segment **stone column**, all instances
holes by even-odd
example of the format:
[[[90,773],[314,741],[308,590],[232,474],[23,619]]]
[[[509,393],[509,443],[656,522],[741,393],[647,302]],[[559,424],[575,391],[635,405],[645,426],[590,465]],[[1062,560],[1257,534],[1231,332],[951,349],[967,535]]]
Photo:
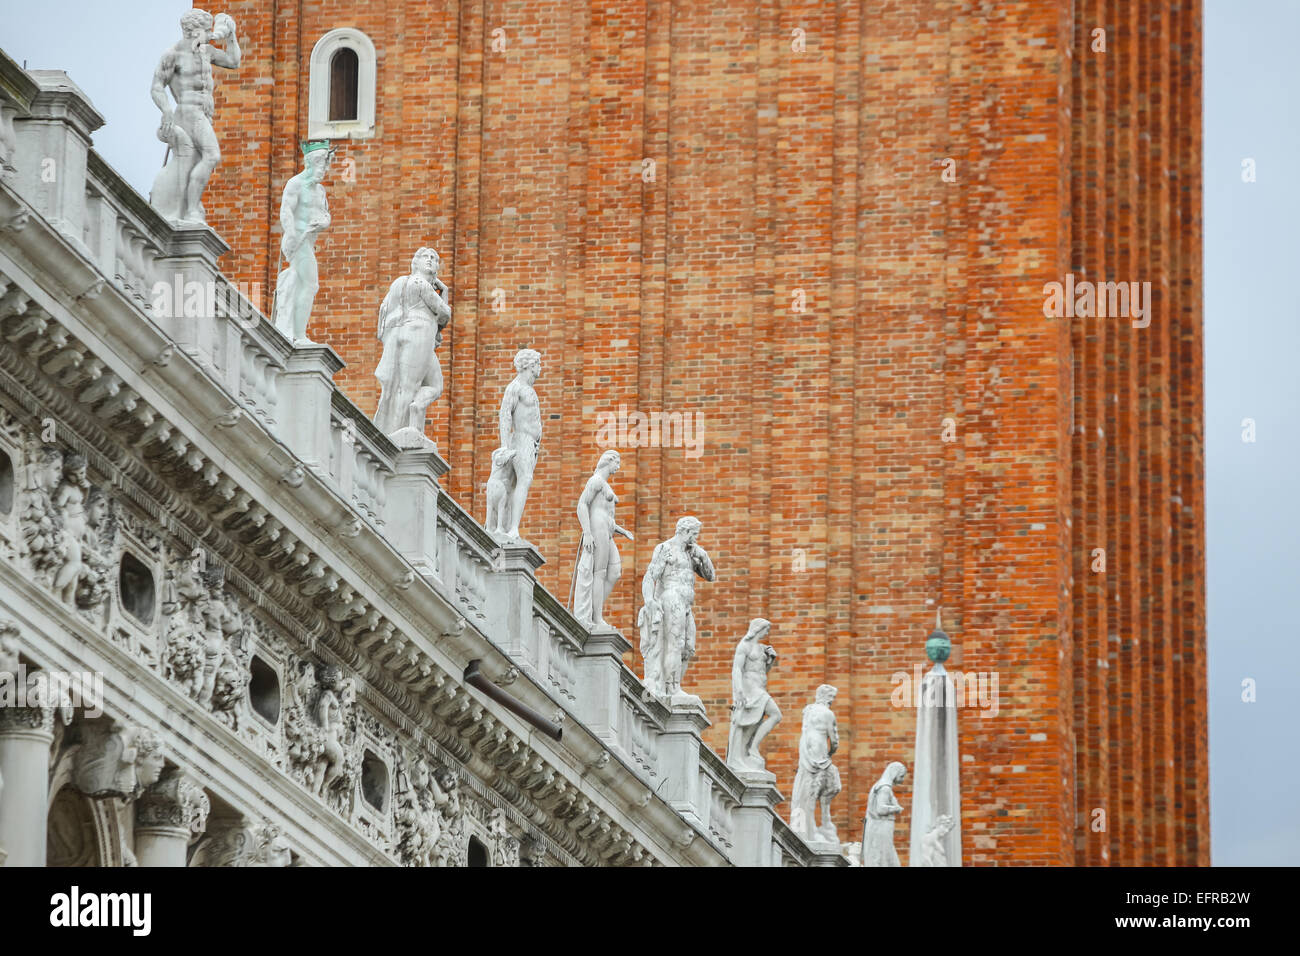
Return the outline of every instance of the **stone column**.
[[[324,344],[294,349],[288,360],[285,371],[279,378],[277,412],[280,438],[311,469],[324,477],[328,475],[333,439],[331,421],[331,411],[334,388],[333,377],[345,364],[333,349]],[[344,466],[349,467],[352,459],[345,453],[339,463],[341,486]]]
[[[740,772],[736,774],[745,785],[739,806],[735,811],[734,863],[738,866],[770,866],[772,862],[773,821],[776,807],[784,799],[775,786],[775,777],[769,773],[760,772]]]
[[[489,578],[488,622],[491,636],[509,655],[519,669],[530,676],[537,676],[540,653],[536,638],[536,628],[533,622],[534,594],[536,587],[536,571],[545,561],[535,546],[521,540],[502,545],[498,569]]]
[[[0,797],[0,845],[7,853],[6,866],[45,866],[50,746],[53,740],[53,709],[38,707],[0,708],[0,776],[5,781]]]
[[[187,848],[192,839],[204,831],[211,803],[201,787],[181,771],[175,769],[146,790],[137,800],[135,810],[135,854],[139,867],[187,866]]]
[[[659,759],[664,781],[659,790],[660,795],[689,821],[707,827],[710,793],[701,793],[700,776],[700,749],[702,745],[702,731],[711,724],[701,703],[684,701],[671,704],[665,732],[659,738]]]

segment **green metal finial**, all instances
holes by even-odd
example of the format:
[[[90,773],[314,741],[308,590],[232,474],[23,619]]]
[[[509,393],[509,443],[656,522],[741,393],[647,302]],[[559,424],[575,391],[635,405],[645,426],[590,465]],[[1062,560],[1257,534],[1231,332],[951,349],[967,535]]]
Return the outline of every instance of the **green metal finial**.
[[[941,624],[941,608],[936,608],[936,628],[926,641],[926,652],[928,659],[937,664],[944,662],[949,658],[951,651],[951,641],[947,634],[943,632]]]

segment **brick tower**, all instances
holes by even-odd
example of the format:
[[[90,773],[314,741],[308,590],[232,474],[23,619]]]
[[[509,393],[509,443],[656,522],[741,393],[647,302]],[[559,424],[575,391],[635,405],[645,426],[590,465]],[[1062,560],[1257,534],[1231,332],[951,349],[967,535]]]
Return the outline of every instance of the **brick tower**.
[[[764,748],[786,796],[794,779],[800,713],[820,682],[837,685],[844,791],[833,805],[842,840],[858,839],[868,789],[891,759],[911,763],[916,712],[894,706],[895,676],[921,662],[937,604],[954,645],[951,668],[998,679],[996,705],[960,711],[965,864],[1191,864],[1208,862],[1201,293],[1201,12],[1198,0],[931,0],[847,3],[497,0],[236,0],[223,8],[236,19],[245,61],[217,87],[222,164],[207,197],[209,220],[232,247],[224,268],[238,281],[275,286],[280,190],[299,166],[299,140],[326,135],[339,145],[328,186],[333,224],[317,244],[322,283],[309,332],[348,361],[338,380],[367,412],[377,404],[375,316],[386,289],[422,244],[441,251],[454,309],[441,357],[448,386],[428,429],[453,467],[446,487],[481,519],[499,402],[519,346],[542,352],[543,448],[522,530],[548,560],[538,576],[555,594],[567,595],[578,535],[574,504],[622,410],[619,521],[635,532],[607,617],[631,639],[649,553],[684,513],[698,515],[719,579],[697,589],[700,655],[686,677],[714,720],[705,738],[720,752],[726,744],[732,652],[752,616],[771,618],[779,661],[770,683],[785,716]],[[1047,283],[1150,282],[1149,325],[1133,317],[1045,317]],[[641,445],[635,416],[660,412],[686,427]]]

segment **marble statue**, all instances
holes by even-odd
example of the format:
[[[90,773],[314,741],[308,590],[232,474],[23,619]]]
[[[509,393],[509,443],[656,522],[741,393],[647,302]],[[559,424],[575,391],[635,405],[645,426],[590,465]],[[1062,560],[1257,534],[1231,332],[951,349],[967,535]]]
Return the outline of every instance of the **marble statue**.
[[[890,763],[869,792],[863,831],[861,865],[871,867],[901,867],[894,843],[894,832],[895,818],[904,811],[895,798],[893,789],[905,777],[906,767],[900,762],[895,761]]]
[[[201,196],[221,157],[218,141],[212,125],[214,110],[212,65],[233,69],[240,65],[241,55],[233,19],[225,13],[215,16],[197,8],[187,12],[179,19],[183,37],[163,54],[154,72],[150,95],[163,116],[156,136],[169,147],[163,168],[155,178],[149,202],[169,221],[190,225],[207,224]],[[215,42],[223,43],[224,49],[211,45]]]
[[[696,542],[702,526],[697,517],[685,516],[678,520],[674,536],[656,546],[642,583],[643,604],[637,622],[640,632],[640,651],[644,661],[644,682],[649,692],[659,697],[692,696],[680,693],[687,662],[695,655],[696,626],[693,611],[696,576],[711,582],[715,579],[715,570],[709,556]]]
[[[424,436],[428,407],[441,396],[445,384],[436,350],[442,343],[442,330],[451,320],[448,288],[438,277],[440,258],[434,248],[422,247],[414,254],[410,274],[394,280],[380,307],[377,334],[383,350],[375,375],[382,388],[373,422],[401,448],[429,448],[434,444]]]
[[[541,372],[541,356],[536,350],[525,348],[518,351],[514,358],[515,377],[505,389],[499,415],[500,452],[509,452],[513,454],[493,454],[494,489],[499,505],[486,523],[487,530],[500,538],[518,541],[520,521],[533,478],[540,447],[542,420],[538,397],[533,387]]]
[[[781,719],[782,713],[767,689],[768,673],[775,664],[777,655],[772,647],[761,642],[771,630],[771,622],[761,618],[755,618],[738,644],[734,655],[732,671],[733,704],[726,756],[727,765],[739,773],[760,774],[775,777],[766,772],[765,759],[759,751],[760,744]]]
[[[81,562],[82,572],[76,585],[76,603],[81,608],[96,608],[107,599],[110,589],[112,566],[112,550],[115,528],[112,518],[111,502],[100,486],[90,485],[86,500],[86,530],[83,537]]]
[[[53,590],[66,603],[74,602],[77,585],[86,569],[83,563],[83,549],[89,528],[87,520],[86,501],[90,486],[86,475],[87,463],[83,455],[73,452],[64,457],[62,478],[52,498],[53,511],[61,518],[63,554],[62,563],[54,577]]]
[[[24,497],[21,519],[25,547],[37,576],[51,581],[61,568],[65,552],[61,523],[53,503],[54,494],[64,476],[64,455],[57,446],[45,445],[32,450],[28,487]]]
[[[946,813],[937,818],[934,824],[922,838],[920,859],[912,865],[924,867],[945,867],[949,865],[944,847],[944,841],[954,826],[954,819]]]
[[[618,499],[608,481],[621,465],[621,457],[618,451],[611,449],[602,454],[578,501],[577,512],[582,532],[571,588],[570,607],[575,617],[589,629],[613,630],[603,617],[604,604],[621,575],[621,561],[615,538],[619,535],[633,541],[633,534],[615,523],[615,507]]]
[[[830,813],[831,800],[841,791],[840,774],[831,759],[839,746],[836,720],[830,706],[838,691],[833,685],[823,684],[817,688],[814,702],[804,708],[799,746],[799,760],[791,800],[791,828],[807,842],[838,843],[838,835]],[[815,815],[820,806],[820,825],[816,824]]]
[[[318,796],[323,796],[345,773],[346,754],[342,739],[343,725],[355,699],[355,692],[351,679],[344,679],[338,668],[326,667],[321,675],[321,692],[316,705],[316,718],[323,735],[324,749],[318,760],[314,775],[315,789]]]
[[[333,151],[325,140],[303,143],[304,169],[285,183],[280,209],[280,223],[282,228],[281,255],[288,264],[278,275],[272,313],[274,326],[296,346],[313,345],[305,333],[319,284],[315,245],[319,233],[329,227],[331,221],[323,181]]]

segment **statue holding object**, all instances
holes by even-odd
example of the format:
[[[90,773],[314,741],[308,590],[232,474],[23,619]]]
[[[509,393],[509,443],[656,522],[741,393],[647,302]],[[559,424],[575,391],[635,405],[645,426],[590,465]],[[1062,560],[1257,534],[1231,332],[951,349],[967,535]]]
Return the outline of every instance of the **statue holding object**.
[[[234,70],[240,65],[241,55],[233,19],[225,13],[215,16],[196,8],[185,13],[180,20],[183,37],[163,54],[154,72],[150,95],[163,116],[156,136],[168,146],[167,158],[153,185],[149,202],[166,218],[181,225],[206,225],[206,216],[201,197],[221,157],[218,141],[212,123],[214,112],[212,65]],[[224,48],[214,47],[213,42],[223,43]]]

